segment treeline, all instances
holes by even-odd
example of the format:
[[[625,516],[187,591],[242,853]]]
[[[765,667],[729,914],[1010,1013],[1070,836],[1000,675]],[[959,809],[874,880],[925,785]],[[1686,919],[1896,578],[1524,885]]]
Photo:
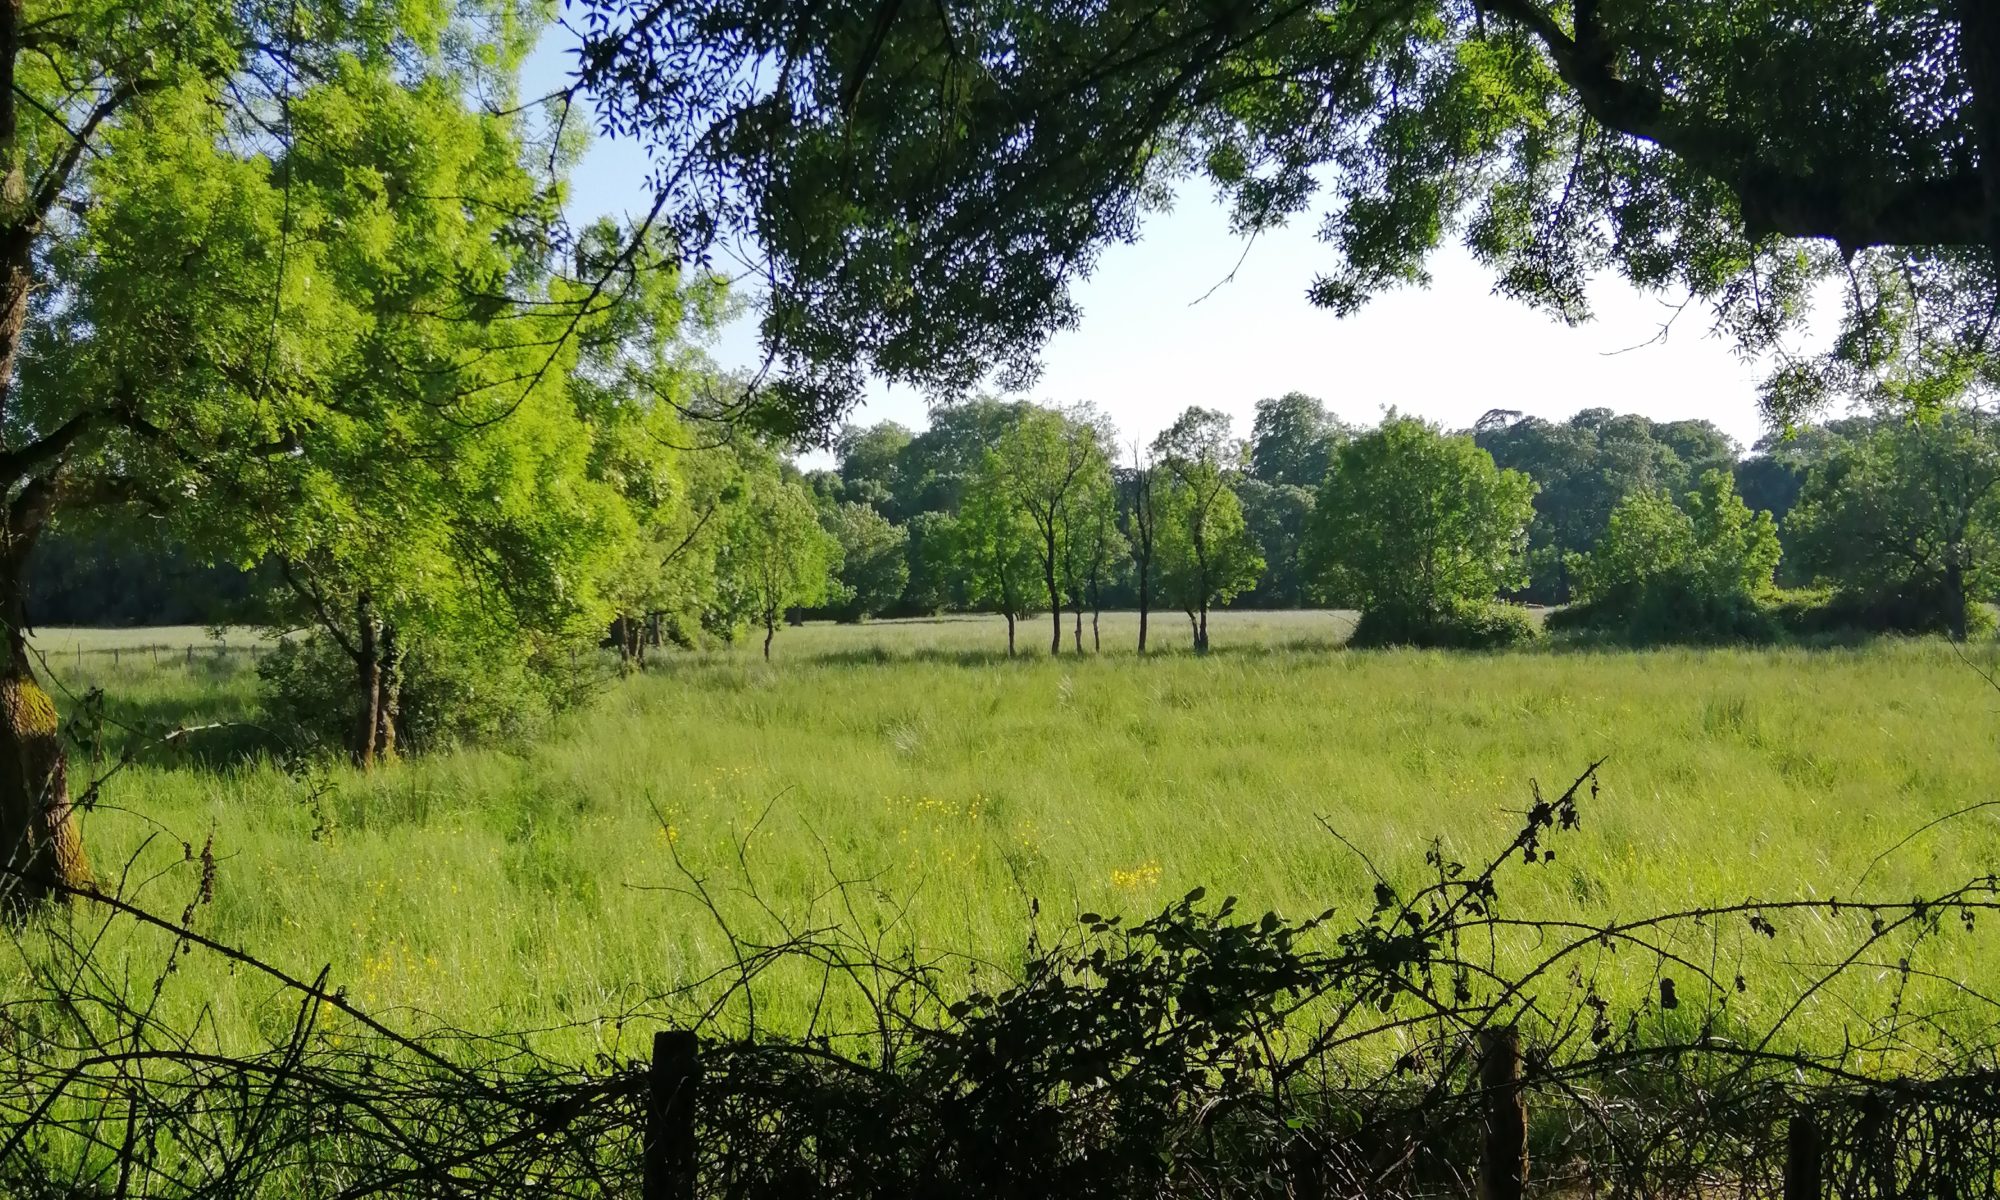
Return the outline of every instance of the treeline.
[[[1747,452],[1707,421],[1664,422],[1593,408],[1558,422],[1497,409],[1455,434],[1394,414],[1373,431],[1339,422],[1318,400],[1296,393],[1259,402],[1248,438],[1237,439],[1226,414],[1192,408],[1149,444],[1121,446],[1109,420],[1089,406],[1055,409],[985,398],[942,407],[922,433],[888,422],[841,431],[834,469],[799,473],[777,446],[718,426],[718,443],[674,456],[673,494],[606,576],[610,643],[633,659],[658,646],[733,639],[754,626],[766,649],[787,616],[842,619],[979,610],[1004,618],[1014,647],[1022,619],[1048,615],[1051,651],[1099,646],[1097,614],[1104,608],[1185,613],[1195,646],[1207,646],[1206,613],[1214,607],[1354,606],[1374,613],[1363,638],[1481,643],[1522,633],[1491,601],[1570,607],[1554,624],[1637,639],[1748,638],[1840,628],[1964,634],[1977,602],[1994,595],[1992,564],[2000,514],[2000,436],[1980,413],[1958,410],[1924,419],[1850,418],[1763,440]],[[35,614],[46,623],[111,624],[273,619],[268,599],[279,573],[200,564],[158,538],[58,531],[35,564]]]
[[[1058,410],[984,398],[939,409],[923,433],[888,422],[841,432],[835,467],[804,478],[843,555],[823,615],[845,620],[957,610],[999,612],[1012,625],[1029,613],[1072,612],[1072,643],[1081,646],[1082,613],[1104,608],[1180,610],[1204,646],[1206,610],[1218,606],[1269,608],[1332,604],[1379,611],[1370,633],[1456,642],[1493,615],[1489,600],[1572,607],[1556,624],[1642,639],[1757,637],[1840,629],[1965,632],[1976,602],[1992,596],[2000,438],[1977,410],[1954,410],[1925,417],[1853,417],[1766,438],[1747,451],[1708,421],[1658,422],[1597,407],[1558,422],[1498,409],[1453,434],[1394,415],[1373,431],[1340,422],[1317,399],[1297,393],[1259,402],[1247,438],[1237,439],[1226,414],[1192,408],[1149,445],[1121,445],[1104,416],[1087,406]],[[1398,577],[1455,574],[1418,594],[1399,598]],[[1387,560],[1360,564],[1371,546]]]

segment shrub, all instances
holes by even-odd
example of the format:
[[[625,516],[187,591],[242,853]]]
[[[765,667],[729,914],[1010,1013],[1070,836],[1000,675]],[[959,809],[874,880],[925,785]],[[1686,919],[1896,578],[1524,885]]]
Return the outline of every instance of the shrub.
[[[421,752],[467,742],[517,738],[533,733],[556,711],[574,700],[554,662],[539,661],[536,655],[441,647],[421,642],[407,652],[402,666],[397,743],[405,751]],[[355,663],[340,646],[320,632],[284,640],[258,666],[265,717],[279,735],[299,746],[337,747],[351,744],[359,719],[360,691]]]
[[[1611,515],[1605,535],[1592,552],[1570,558],[1580,602],[1553,618],[1551,628],[1586,631],[1634,643],[1766,641],[1778,635],[1780,626],[1771,609],[1772,575],[1781,552],[1770,513],[1753,513],[1736,494],[1730,475],[1710,470],[1680,504],[1658,490],[1639,491],[1625,497]]]
[[[1658,579],[1643,587],[1621,590],[1551,612],[1546,625],[1550,631],[1594,635],[1639,646],[1673,643],[1715,644],[1768,642],[1777,639],[1787,628],[1776,604],[1767,598],[1735,592],[1714,593],[1681,578]]]
[[[1786,593],[1776,612],[1785,629],[1796,636],[1818,637],[1889,633],[1911,635],[1952,634],[1955,599],[1942,581],[1933,581],[1928,585],[1915,581],[1869,593],[1836,588],[1803,589]],[[1994,611],[1986,604],[1972,603],[1965,607],[1967,636],[1990,636],[1996,627]]]
[[[1495,649],[1531,643],[1542,639],[1542,628],[1527,610],[1517,605],[1490,600],[1484,603],[1460,605],[1440,613],[1427,613],[1395,608],[1378,608],[1365,611],[1347,644],[1357,648],[1402,646],[1449,649]]]

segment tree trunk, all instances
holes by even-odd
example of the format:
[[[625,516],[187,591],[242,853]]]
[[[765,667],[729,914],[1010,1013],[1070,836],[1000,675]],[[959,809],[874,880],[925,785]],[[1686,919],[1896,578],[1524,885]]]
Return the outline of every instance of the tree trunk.
[[[1199,621],[1196,638],[1198,653],[1205,653],[1209,650],[1208,613],[1208,605],[1204,599],[1199,606]]]
[[[25,595],[17,552],[11,577],[0,581],[0,613],[4,613],[7,661],[0,668],[0,860],[6,871],[0,875],[0,903],[10,917],[69,888],[88,887],[91,878],[80,834],[72,813],[66,775],[67,759],[54,702],[34,677],[25,640]]]
[[[1010,611],[1006,615],[1008,654],[1010,658],[1016,656],[1016,615]]]
[[[1093,589],[1091,623],[1093,642],[1093,653],[1101,653],[1101,639],[1099,625],[1100,610],[1098,593]]]
[[[775,634],[776,618],[775,612],[767,612],[765,619],[766,636],[763,642],[763,656],[766,661],[770,660],[771,645]]]
[[[627,619],[621,614],[613,618],[609,633],[609,639],[617,649],[621,660],[628,655]]]
[[[381,684],[380,656],[371,593],[365,589],[358,594],[356,601],[356,657],[360,702],[360,711],[355,731],[354,751],[357,763],[365,770],[372,769],[380,714]]]
[[[1197,622],[1195,612],[1191,607],[1183,610],[1190,622],[1191,636],[1197,651],[1200,647],[1200,628]]]
[[[1139,655],[1144,655],[1147,650],[1148,623],[1150,598],[1149,587],[1149,563],[1143,557],[1138,564],[1138,613],[1139,621],[1137,647]]]
[[[1045,569],[1045,581],[1052,613],[1052,638],[1050,652],[1052,656],[1060,654],[1063,608],[1054,570],[1054,543],[1051,535]]]
[[[1083,650],[1082,643],[1082,629],[1083,609],[1080,596],[1073,608],[1074,617],[1073,632],[1073,640],[1076,653],[1081,656]]]
[[[67,787],[67,759],[55,704],[33,675],[26,640],[26,561],[56,500],[56,475],[64,456],[60,449],[38,475],[22,469],[3,484],[13,495],[0,514],[0,622],[4,622],[5,661],[0,663],[0,867],[0,907],[12,915],[61,893],[61,888],[88,888],[91,878]],[[23,54],[24,0],[8,0],[0,11],[0,160],[6,172],[0,180],[0,428],[23,431],[22,441],[31,443],[12,391],[36,272],[34,248],[41,221],[30,196],[26,165],[31,155],[19,145],[17,62]],[[0,449],[19,450],[10,439],[0,439]]]
[[[397,756],[397,727],[400,717],[400,694],[404,653],[393,625],[384,623],[380,639],[379,699],[377,703],[376,752],[377,760],[385,763],[394,761]]]
[[[1946,564],[1945,575],[1946,598],[1951,639],[1955,642],[1964,642],[1968,635],[1967,599],[1965,586],[1963,565],[1955,557]]]

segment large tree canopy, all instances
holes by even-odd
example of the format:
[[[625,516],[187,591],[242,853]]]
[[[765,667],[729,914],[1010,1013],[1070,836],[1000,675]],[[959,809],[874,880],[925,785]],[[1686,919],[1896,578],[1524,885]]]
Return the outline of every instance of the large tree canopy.
[[[1027,367],[1042,341],[1077,318],[1071,290],[1105,244],[1133,238],[1142,212],[1187,176],[1204,175],[1231,200],[1236,226],[1247,233],[1313,213],[1331,250],[1312,299],[1344,314],[1385,289],[1424,281],[1429,254],[1454,237],[1496,272],[1499,289],[1573,322],[1589,317],[1585,281],[1601,270],[1702,299],[1745,351],[1769,352],[1803,321],[1816,283],[1837,279],[1847,308],[1842,334],[1825,354],[1783,357],[1765,392],[1773,416],[1789,419],[1838,389],[1934,400],[1992,373],[2000,224],[2000,8],[1977,0],[1244,0],[1112,0],[1086,5],[1024,5],[1005,0],[583,0],[579,87],[594,91],[604,127],[643,138],[653,151],[660,212],[690,245],[755,244],[769,256],[764,337],[785,381],[778,391],[806,420],[850,403],[868,369],[937,389],[965,388],[989,367]]]
[[[56,512],[141,500],[207,538],[210,551],[298,548],[301,524],[359,549],[341,515],[385,512],[426,493],[399,486],[370,454],[406,455],[441,422],[487,422],[503,385],[527,406],[567,338],[544,337],[555,293],[528,286],[553,200],[528,180],[518,159],[517,119],[472,104],[511,105],[513,71],[548,7],[539,0],[382,0],[378,2],[132,0],[16,0],[0,9],[0,778],[0,899],[31,898],[85,877],[79,841],[68,815],[65,757],[52,703],[27,663],[25,569],[38,538]],[[481,455],[424,473],[423,484],[482,493],[552,459],[489,444]],[[529,349],[492,334],[513,318],[545,347],[533,372],[514,369]],[[572,499],[545,487],[541,504],[514,507],[534,525]],[[400,567],[405,579],[440,560],[414,553]],[[275,514],[268,497],[299,498],[318,501]]]

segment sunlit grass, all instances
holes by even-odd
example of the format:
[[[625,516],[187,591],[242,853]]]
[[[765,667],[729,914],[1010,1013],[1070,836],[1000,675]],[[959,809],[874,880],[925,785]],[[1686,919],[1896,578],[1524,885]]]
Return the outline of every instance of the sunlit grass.
[[[1516,830],[1533,782],[1555,792],[1600,758],[1603,788],[1554,863],[1513,873],[1502,898],[1510,912],[1598,919],[1750,897],[1933,894],[2000,861],[2000,809],[1977,810],[1874,859],[1932,818],[1996,797],[2000,695],[1944,642],[1887,642],[1861,649],[1478,654],[1343,651],[1344,614],[1219,614],[1212,656],[1191,657],[1179,614],[1156,617],[1157,657],[1130,654],[1132,618],[1105,617],[1105,655],[1074,657],[1047,658],[1048,621],[1023,624],[1020,659],[1007,660],[999,621],[967,619],[781,630],[768,665],[750,647],[697,655],[669,653],[538,745],[450,753],[361,776],[342,767],[316,783],[257,756],[146,762],[109,780],[85,828],[98,870],[136,885],[214,834],[217,892],[196,927],[309,977],[322,967],[360,1003],[475,1028],[547,1027],[614,1013],[731,964],[724,929],[765,941],[813,924],[838,924],[894,950],[1018,962],[1034,901],[1046,935],[1086,910],[1148,914],[1197,885],[1293,916],[1365,907],[1370,869],[1328,824],[1394,879],[1417,879],[1432,837],[1452,856],[1482,857]],[[248,656],[205,667],[128,655],[116,674],[90,655],[69,686],[100,684],[136,724],[250,704]],[[185,1014],[207,1006],[221,1031],[261,1028],[293,1015],[268,983],[196,955],[169,980],[167,1003]],[[1747,945],[1782,992],[1825,952],[1833,931],[1802,926],[1764,949],[1746,929],[1711,930],[1716,955]],[[1979,937],[1933,946],[1931,968],[2000,988],[2000,960]],[[803,972],[773,975],[758,1019],[777,1028],[802,1026],[816,994]],[[186,865],[159,876],[139,893],[157,910],[179,914],[197,880]],[[1833,995],[1799,1015],[1798,1026],[1835,1039],[1849,1016]],[[162,939],[113,938],[142,982]],[[610,1043],[617,1027],[598,1023],[562,1035],[579,1056]],[[693,892],[701,879],[722,921]]]

